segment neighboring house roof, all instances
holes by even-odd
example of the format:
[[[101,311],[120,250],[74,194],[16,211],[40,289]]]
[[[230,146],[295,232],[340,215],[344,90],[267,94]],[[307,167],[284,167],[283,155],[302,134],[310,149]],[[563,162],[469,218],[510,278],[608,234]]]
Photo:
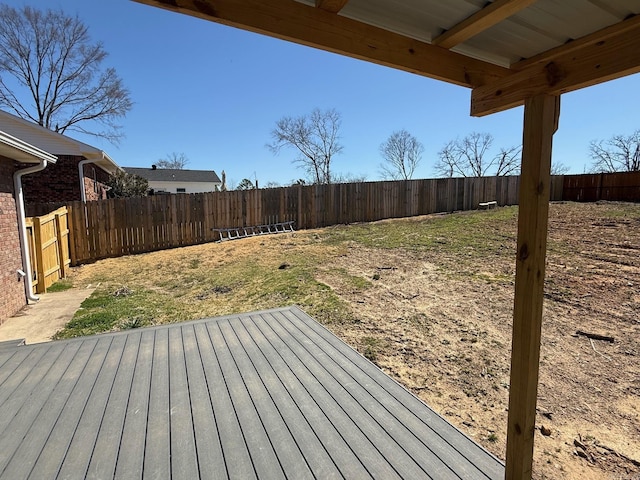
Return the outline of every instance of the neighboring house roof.
[[[38,163],[43,160],[45,160],[51,163],[56,163],[57,159],[55,156],[6,133],[7,132],[0,131],[0,155],[25,163]]]
[[[64,135],[48,129],[28,120],[23,119],[0,109],[0,131],[5,132],[14,137],[20,138],[24,142],[47,152],[52,152],[56,155],[82,156],[94,163],[110,174],[114,173],[120,168],[115,161],[108,156],[104,151]]]
[[[149,181],[176,182],[196,182],[200,183],[204,182],[211,183],[222,183],[215,171],[211,170],[198,170],[149,168],[129,167],[122,167],[125,172],[141,176]]]

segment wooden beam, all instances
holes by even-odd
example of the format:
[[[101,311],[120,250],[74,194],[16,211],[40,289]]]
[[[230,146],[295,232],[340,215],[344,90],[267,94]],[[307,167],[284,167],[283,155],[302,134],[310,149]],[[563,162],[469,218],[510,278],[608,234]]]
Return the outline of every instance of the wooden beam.
[[[315,3],[316,7],[335,14],[339,12],[347,4],[349,0],[316,0]]]
[[[511,65],[511,69],[517,71],[523,70],[535,64],[541,65],[545,65],[553,61],[557,58],[579,50],[591,44],[608,40],[613,37],[620,35],[630,30],[638,31],[638,27],[640,27],[640,15],[636,15],[624,21],[610,26],[579,39],[572,40],[558,47],[546,51],[542,53],[515,63]]]
[[[151,5],[194,16],[215,22],[263,34],[390,67],[472,88],[489,83],[503,77],[509,73],[509,69],[478,60],[423,42],[291,0],[134,0],[140,3]]]
[[[472,93],[471,112],[472,116],[482,116],[524,104],[524,99],[539,95],[558,95],[635,73],[640,72],[640,22],[635,17],[591,36],[586,41],[578,40],[579,46],[575,47],[570,43],[550,54],[550,61],[546,62],[539,60],[527,67],[497,81],[474,89]]]
[[[522,161],[519,205],[514,308],[506,460],[506,480],[531,480],[534,440],[543,301],[548,218],[551,156],[553,135],[557,127],[560,97],[548,96],[538,96],[525,101]]]
[[[538,0],[496,0],[491,3],[463,21],[454,26],[439,36],[432,40],[432,44],[449,49],[486,30],[534,3]]]

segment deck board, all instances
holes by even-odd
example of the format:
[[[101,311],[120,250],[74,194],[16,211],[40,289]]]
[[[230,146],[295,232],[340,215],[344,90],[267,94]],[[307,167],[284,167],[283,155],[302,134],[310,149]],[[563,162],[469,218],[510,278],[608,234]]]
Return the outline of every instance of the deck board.
[[[376,402],[367,406],[370,412],[377,407],[375,403],[379,402],[388,412],[400,417],[401,424],[408,429],[406,433],[416,438],[442,461],[442,466],[455,465],[457,469],[473,471],[476,461],[481,465],[486,461],[486,456],[482,450],[466,451],[470,440],[460,434],[445,420],[430,409],[408,392],[397,391],[398,385],[379,369],[369,369],[366,360],[345,344],[335,344],[333,335],[316,322],[307,317],[304,322],[315,334],[300,330],[298,334],[315,341],[315,345],[325,353],[331,352],[330,359],[340,367],[332,370],[341,376],[338,380],[344,384],[348,383],[361,390],[357,398]],[[498,476],[502,468],[500,462],[495,461],[483,466],[493,466]],[[450,474],[447,467],[439,471],[438,478],[445,478]],[[395,410],[398,400],[408,408]],[[370,382],[360,380],[366,375],[370,376]],[[388,416],[385,412],[379,412],[380,419]],[[291,319],[289,311],[280,314]],[[438,463],[430,463],[430,470]],[[312,355],[317,357],[319,353],[311,351]],[[335,350],[339,351],[342,355],[336,355]],[[295,323],[288,323],[292,328]],[[419,417],[413,412],[420,412]],[[403,434],[400,438],[406,438]],[[452,478],[457,478],[457,474]]]
[[[340,422],[350,421],[351,425],[347,430],[351,432],[360,431],[376,451],[369,454],[369,458],[378,458],[378,463],[386,462],[391,469],[384,473],[385,478],[420,478],[428,474],[420,466],[396,440],[392,434],[394,426],[386,423],[394,423],[393,416],[385,416],[374,402],[369,402],[367,398],[354,393],[354,389],[359,389],[359,384],[351,378],[347,378],[338,368],[329,354],[319,348],[312,338],[301,334],[299,330],[282,316],[276,313],[279,327],[290,340],[288,346],[301,358],[308,358],[306,365],[317,380],[326,388],[334,403],[331,409],[341,409],[348,419]],[[387,468],[383,464],[376,468]]]
[[[333,463],[330,456],[301,411],[299,406],[275,371],[274,367],[264,355],[259,343],[261,335],[256,336],[251,334],[248,325],[243,324],[234,329],[239,341],[243,344],[247,357],[251,362],[257,376],[268,393],[278,414],[285,424],[291,438],[295,440],[296,451],[303,459],[308,468],[305,474],[310,475],[312,471],[318,478],[340,478],[340,473]],[[286,463],[291,463],[292,458],[288,458]]]
[[[267,478],[283,478],[284,473],[267,433],[248,391],[242,373],[238,370],[229,347],[222,332],[220,325],[228,320],[223,320],[219,322],[207,324],[214,348],[218,350],[218,356],[223,378],[229,392],[235,414],[238,420],[245,443],[255,471],[260,472]]]
[[[31,465],[29,451],[34,447],[21,447],[25,452],[25,459],[20,461],[11,478],[24,478],[28,474],[34,478],[45,478],[53,473],[57,474],[61,466],[81,420],[94,421],[90,413],[100,408],[100,403],[96,396],[92,396],[97,385],[98,391],[105,379],[105,375],[109,376],[107,365],[119,359],[121,349],[118,344],[122,339],[106,338],[98,342],[73,389],[66,401],[55,423],[45,436],[46,430],[42,432],[43,437],[39,439],[37,429],[34,433],[42,446],[42,450],[35,464]],[[9,467],[6,472],[11,472]]]
[[[100,452],[100,456],[107,457],[105,464],[110,464],[114,469],[121,432],[126,403],[133,369],[124,366],[132,365],[135,361],[139,339],[139,335],[130,335],[115,338],[98,378],[93,391],[86,405],[75,432],[59,468],[58,478],[72,478],[76,476],[83,478],[92,477],[89,473],[91,457],[100,458],[93,453]],[[113,477],[113,470],[110,470],[109,477]],[[124,389],[121,383],[124,379]],[[43,478],[47,476],[43,473]]]
[[[306,457],[302,454],[298,443],[301,439],[296,438],[292,433],[283,415],[287,413],[279,410],[271,394],[265,386],[263,377],[258,374],[253,363],[246,351],[255,351],[255,344],[249,337],[244,337],[245,342],[241,342],[235,329],[229,321],[220,322],[220,328],[230,351],[237,369],[241,372],[248,396],[259,417],[285,477],[303,480],[314,478],[308,465]],[[238,329],[242,329],[242,324],[236,324]]]
[[[148,411],[146,426],[146,435],[144,453],[144,464],[143,471],[145,477],[160,480],[170,478],[172,461],[170,444],[171,440],[170,424],[171,417],[170,398],[171,394],[169,378],[169,361],[168,357],[169,329],[157,329],[155,333],[152,361]]]
[[[85,438],[78,436],[72,444],[60,472],[59,478],[73,478],[81,472],[85,472],[84,478],[98,478],[99,474],[107,478],[113,478],[115,470],[122,437],[126,411],[131,392],[131,388],[137,361],[141,335],[138,331],[125,337],[126,341],[123,350],[120,361],[115,372],[115,376],[111,389],[104,400],[106,406],[103,412],[92,419],[85,420],[98,428],[94,444],[89,444]]]
[[[364,385],[358,382],[357,376],[350,373],[348,369],[352,364],[343,360],[339,355],[329,355],[321,337],[314,338],[309,336],[315,342],[307,347],[307,351],[314,356],[327,355],[323,367],[327,372],[331,371],[333,379],[340,385],[349,385],[341,394],[339,398],[351,397],[351,401],[357,404],[362,412],[366,412],[363,416],[355,420],[357,424],[377,423],[379,431],[384,432],[385,436],[381,442],[381,452],[384,457],[394,458],[395,467],[403,478],[412,478],[417,475],[422,475],[434,471],[438,472],[437,479],[457,478],[441,459],[424,447],[404,424],[395,416],[393,411],[386,409],[384,403],[381,399],[387,393],[376,385],[368,382]],[[406,464],[414,464],[422,470],[409,472],[402,470]],[[299,331],[289,333],[296,338],[303,333]],[[398,451],[402,452],[402,456],[398,456]],[[376,432],[378,436],[382,435]]]
[[[315,478],[450,478],[485,479],[503,478],[504,465],[297,307],[293,307],[35,345],[2,347],[0,360],[0,479],[35,478],[175,478],[292,479]]]
[[[134,371],[128,397],[124,399],[126,406],[123,428],[116,459],[115,470],[115,479],[129,479],[142,478],[143,464],[145,456],[145,443],[148,419],[149,401],[151,379],[152,357],[154,348],[155,330],[151,329],[143,331],[138,348],[136,361],[131,367]],[[94,478],[100,478],[103,466],[112,467],[103,457],[103,452],[96,449],[97,460],[93,463],[94,468],[90,472]]]
[[[199,472],[202,478],[223,478],[227,475],[225,466],[223,453],[214,411],[211,407],[212,403],[206,379],[197,337],[193,325],[183,328],[183,336],[185,343],[184,351],[187,376],[189,380],[189,388],[195,441]]]
[[[463,435],[443,418],[410,393],[397,388],[398,384],[380,370],[367,368],[366,360],[346,344],[333,342],[334,336],[323,327],[307,316],[302,318],[306,325],[325,339],[327,348],[334,348],[342,353],[344,358],[333,354],[332,358],[341,360],[341,364],[358,378],[365,372],[386,394],[376,391],[375,398],[386,399],[390,408],[394,408],[397,402],[401,403],[406,409],[394,409],[395,414],[401,416],[402,423],[410,428],[412,432],[450,466],[454,465],[459,469],[473,471],[479,466],[490,478],[503,476],[503,464],[494,457],[487,457],[486,452],[481,449],[468,447],[473,443],[470,439]],[[283,315],[290,315],[287,311]],[[417,424],[413,419],[419,420]]]
[[[246,327],[254,333],[254,338],[261,339],[260,344],[261,350],[264,354],[268,363],[274,371],[291,397],[300,413],[313,431],[326,454],[331,460],[332,465],[324,465],[323,470],[328,471],[334,467],[347,478],[365,478],[369,476],[366,469],[352,451],[352,446],[348,444],[340,433],[335,427],[330,418],[322,407],[325,403],[327,395],[316,381],[306,386],[296,374],[303,365],[297,358],[291,355],[284,343],[273,331],[271,327],[258,319],[252,321]]]
[[[195,478],[199,476],[193,421],[192,407],[184,354],[185,340],[182,334],[182,329],[169,329],[169,395],[171,466],[171,473],[173,478]]]
[[[22,404],[21,400],[15,398],[16,396],[24,398],[30,391],[28,383],[35,386],[65,347],[61,345],[55,347],[30,350],[24,348],[16,349],[15,353],[0,367],[0,407],[5,414],[0,417],[0,431],[7,425],[3,422],[9,422],[15,413],[10,407],[11,402],[19,408]],[[41,361],[45,355],[45,361]]]

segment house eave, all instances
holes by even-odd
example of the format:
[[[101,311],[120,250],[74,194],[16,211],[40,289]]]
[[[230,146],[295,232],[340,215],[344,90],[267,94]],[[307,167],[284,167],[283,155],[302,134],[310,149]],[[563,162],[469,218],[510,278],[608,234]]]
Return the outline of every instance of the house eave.
[[[0,130],[0,154],[13,159],[25,163],[39,163],[44,160],[51,163],[56,163],[57,157],[28,143],[23,141]]]

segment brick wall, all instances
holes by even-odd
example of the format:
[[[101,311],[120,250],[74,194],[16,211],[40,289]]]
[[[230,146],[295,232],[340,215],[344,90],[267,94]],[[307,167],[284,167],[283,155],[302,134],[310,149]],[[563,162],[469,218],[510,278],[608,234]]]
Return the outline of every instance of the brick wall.
[[[57,155],[58,159],[56,164],[49,164],[45,170],[26,176],[23,181],[25,198],[25,203],[40,203],[70,201],[76,201],[81,200],[81,196],[78,172],[78,163],[86,158],[79,156]],[[109,175],[99,167],[90,163],[83,166],[85,189],[87,200],[96,200],[106,198],[106,185]]]
[[[106,184],[109,178],[109,174],[94,164],[85,164],[83,168],[84,170],[84,178],[86,201],[107,199],[107,193]]]
[[[18,169],[16,162],[10,159],[0,156],[0,324],[26,305],[26,299],[23,280],[18,277],[17,270],[22,268],[22,259],[19,238],[16,205],[14,197],[13,180],[13,174]]]

